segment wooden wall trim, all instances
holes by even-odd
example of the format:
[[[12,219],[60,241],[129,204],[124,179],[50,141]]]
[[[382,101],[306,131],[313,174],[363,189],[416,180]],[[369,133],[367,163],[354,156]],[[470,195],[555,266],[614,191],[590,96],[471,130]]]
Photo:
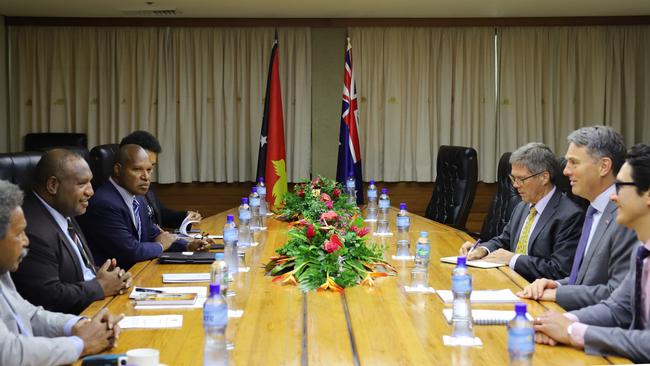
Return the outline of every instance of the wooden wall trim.
[[[529,17],[507,18],[162,18],[84,18],[62,17],[5,17],[5,24],[12,26],[105,26],[118,27],[122,26],[137,27],[324,27],[465,27],[472,26],[485,27],[498,26],[502,27],[521,26],[585,26],[608,25],[650,25],[650,14],[642,16],[609,16],[587,17]]]

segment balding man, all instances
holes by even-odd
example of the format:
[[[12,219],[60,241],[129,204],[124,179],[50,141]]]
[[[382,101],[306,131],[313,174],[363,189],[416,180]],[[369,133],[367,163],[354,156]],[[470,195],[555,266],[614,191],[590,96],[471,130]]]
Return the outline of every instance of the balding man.
[[[36,167],[33,191],[26,196],[23,209],[28,224],[26,232],[31,244],[30,256],[26,257],[18,270],[12,274],[15,285],[22,296],[33,304],[42,306],[46,309],[52,311],[78,314],[94,301],[126,291],[131,283],[131,275],[118,267],[114,259],[108,259],[101,264],[100,269],[95,267],[84,237],[74,217],[85,213],[89,198],[94,194],[91,185],[92,174],[86,161],[80,156],[72,151],[61,149],[53,149],[44,154]]]
[[[112,177],[96,191],[95,195],[90,199],[88,209],[85,215],[80,216],[78,220],[87,238],[96,263],[101,263],[110,258],[116,258],[121,265],[127,268],[138,262],[159,257],[163,251],[186,251],[205,250],[210,247],[208,242],[201,240],[194,240],[188,243],[183,240],[177,240],[177,236],[163,231],[152,222],[146,211],[144,196],[149,189],[151,172],[153,168],[146,151],[138,145],[129,144],[120,147],[117,154]]]

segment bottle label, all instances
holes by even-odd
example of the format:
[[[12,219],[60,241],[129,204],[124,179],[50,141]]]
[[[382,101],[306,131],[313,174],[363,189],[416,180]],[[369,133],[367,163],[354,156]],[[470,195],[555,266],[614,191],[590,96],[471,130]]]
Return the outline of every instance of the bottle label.
[[[250,198],[250,205],[253,206],[260,206],[260,198]]]
[[[382,209],[386,209],[390,207],[390,200],[388,199],[380,199],[379,202],[379,208]]]
[[[346,181],[346,187],[349,189],[354,189],[356,188],[356,184],[354,180],[350,180]]]
[[[203,321],[204,327],[226,328],[228,320],[227,315],[228,311],[226,302],[224,302],[217,304],[205,304],[203,312]]]
[[[240,210],[239,213],[239,220],[250,220],[251,218],[251,214],[250,210]]]
[[[375,190],[368,190],[367,194],[368,198],[377,198],[377,191]]]
[[[238,231],[236,228],[230,227],[226,229],[224,229],[223,236],[224,242],[235,242],[237,239],[238,235]]]
[[[410,225],[410,218],[407,216],[397,216],[397,227],[402,228],[411,226]]]
[[[509,352],[515,352],[521,354],[532,354],[534,351],[534,329],[531,327],[511,327],[508,331],[508,348]]]
[[[264,186],[258,186],[257,189],[257,193],[261,196],[265,196],[266,194],[266,187]]]
[[[417,242],[416,249],[416,257],[422,259],[429,259],[430,253],[430,248],[428,244],[418,243]]]
[[[467,275],[452,275],[452,291],[460,293],[470,293],[472,290],[472,281],[471,276]]]

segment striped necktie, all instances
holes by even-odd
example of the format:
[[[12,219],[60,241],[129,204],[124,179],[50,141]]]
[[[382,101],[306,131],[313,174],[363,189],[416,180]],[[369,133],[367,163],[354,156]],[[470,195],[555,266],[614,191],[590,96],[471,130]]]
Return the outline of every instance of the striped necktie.
[[[650,251],[643,245],[637,248],[636,262],[635,291],[635,300],[634,329],[643,329],[643,301],[642,293],[643,289],[642,285],[643,263],[644,259],[650,255]],[[650,294],[646,294],[646,296],[650,296]]]
[[[138,240],[141,241],[141,226],[140,209],[140,205],[136,198],[134,196],[132,206],[133,204],[133,210],[136,226],[137,231],[138,233]]]
[[[71,238],[75,244],[83,260],[85,266],[90,269],[93,274],[96,274],[96,270],[90,259],[90,256],[83,245],[77,232],[70,218],[67,219],[68,227],[68,232]]]
[[[527,217],[519,238],[516,248],[516,254],[526,255],[528,251],[528,243],[531,229],[537,212],[534,206],[531,206],[530,211]]]

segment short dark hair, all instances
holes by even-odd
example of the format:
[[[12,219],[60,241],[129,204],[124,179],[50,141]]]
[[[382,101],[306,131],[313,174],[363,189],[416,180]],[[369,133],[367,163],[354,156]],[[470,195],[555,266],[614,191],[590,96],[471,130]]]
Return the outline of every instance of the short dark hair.
[[[650,188],[650,146],[645,144],[636,144],[629,149],[625,158],[625,161],[629,164],[632,169],[632,178],[639,194],[648,191]]]
[[[122,139],[120,143],[120,147],[130,144],[134,144],[140,146],[146,150],[151,151],[157,154],[161,153],[162,149],[160,144],[158,140],[150,133],[146,131],[142,130],[137,130],[128,135]]]
[[[71,150],[56,148],[48,151],[43,155],[37,164],[34,171],[34,181],[33,188],[44,188],[49,178],[53,176],[60,180],[63,178],[66,173],[66,164],[71,161],[78,159],[84,159],[81,155]]]

